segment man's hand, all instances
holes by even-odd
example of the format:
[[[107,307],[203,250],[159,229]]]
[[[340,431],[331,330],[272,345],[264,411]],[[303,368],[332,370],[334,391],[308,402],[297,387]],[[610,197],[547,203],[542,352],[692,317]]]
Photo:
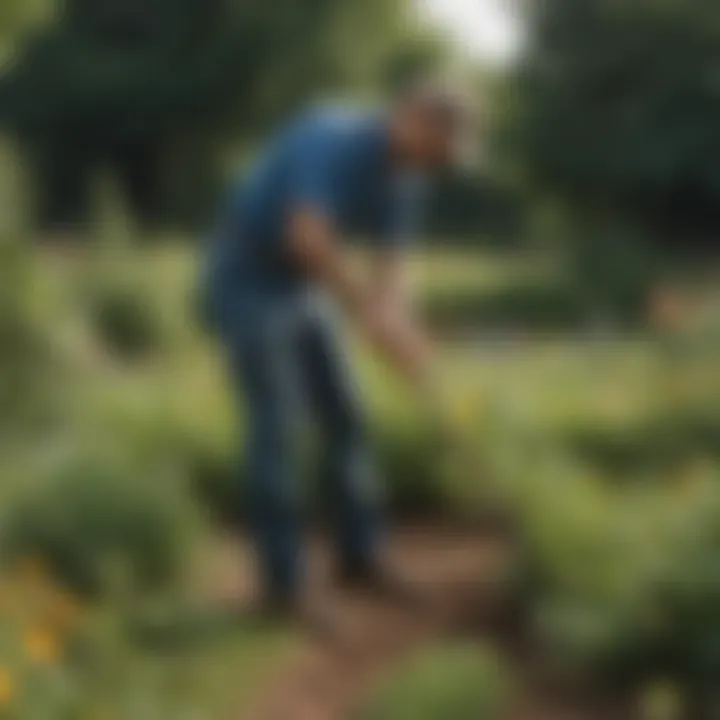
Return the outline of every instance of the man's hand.
[[[402,309],[389,305],[374,302],[365,307],[359,319],[361,333],[374,348],[419,391],[431,384],[432,370],[432,351],[428,337]]]
[[[429,336],[415,314],[407,271],[407,258],[404,252],[390,249],[377,251],[373,259],[371,273],[371,303],[366,310],[365,324],[369,329],[368,334],[377,338],[377,346],[389,361],[409,380],[418,392],[427,393],[434,382],[433,356],[434,352]]]

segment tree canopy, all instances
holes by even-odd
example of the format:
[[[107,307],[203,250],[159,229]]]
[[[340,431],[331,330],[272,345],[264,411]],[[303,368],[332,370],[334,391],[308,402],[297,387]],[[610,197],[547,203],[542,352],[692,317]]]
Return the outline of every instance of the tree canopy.
[[[49,222],[74,218],[83,214],[90,175],[98,164],[111,164],[120,174],[135,209],[148,219],[162,210],[164,190],[160,179],[179,175],[168,171],[167,158],[177,165],[179,155],[195,168],[180,174],[193,177],[195,187],[185,195],[202,198],[201,177],[209,185],[219,169],[212,146],[220,140],[247,138],[267,129],[304,99],[325,89],[363,87],[378,81],[390,62],[396,62],[407,10],[405,0],[303,0],[277,0],[272,3],[253,0],[68,0],[61,18],[27,42],[20,57],[0,84],[0,120],[22,138],[35,159]]]
[[[612,208],[651,232],[652,236],[700,240],[720,231],[720,83],[720,5],[704,0],[548,0],[529,7],[530,43],[514,84],[514,149],[533,186],[551,190],[580,207]]]

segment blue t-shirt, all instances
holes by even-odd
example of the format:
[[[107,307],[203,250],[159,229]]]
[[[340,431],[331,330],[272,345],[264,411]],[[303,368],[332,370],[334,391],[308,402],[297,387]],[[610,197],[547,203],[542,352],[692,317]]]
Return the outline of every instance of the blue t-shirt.
[[[418,175],[394,171],[389,156],[387,125],[377,114],[323,106],[301,116],[275,138],[246,176],[240,179],[233,189],[217,230],[212,249],[213,283],[234,290],[288,291],[303,286],[303,277],[289,260],[285,247],[286,220],[293,208],[310,206],[319,210],[331,221],[340,235],[359,235],[391,247],[400,245],[415,232],[424,193],[424,181]]]

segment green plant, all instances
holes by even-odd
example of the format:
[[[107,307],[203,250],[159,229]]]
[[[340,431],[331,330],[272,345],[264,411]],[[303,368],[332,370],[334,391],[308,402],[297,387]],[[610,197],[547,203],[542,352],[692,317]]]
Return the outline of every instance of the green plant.
[[[373,698],[357,715],[357,720],[493,720],[500,718],[507,705],[511,682],[502,662],[490,651],[482,647],[468,645],[440,647],[428,651],[401,668],[387,679]]]
[[[718,518],[717,472],[705,465],[675,485],[649,484],[631,489],[614,486],[597,478],[583,475],[576,466],[560,464],[544,466],[536,465],[532,490],[524,486],[515,509],[521,515],[524,534],[522,565],[523,579],[519,586],[533,629],[549,660],[565,672],[634,687],[655,677],[667,677],[690,691],[708,687],[709,679],[720,673],[720,575],[717,570]]]
[[[130,287],[116,284],[97,291],[91,301],[90,312],[92,325],[103,345],[113,354],[124,360],[131,360],[146,357],[160,346],[162,333],[160,324],[146,295]]]
[[[172,581],[180,569],[183,546],[183,518],[176,499],[151,486],[152,477],[140,478],[98,460],[71,461],[52,472],[48,481],[25,492],[4,508],[2,547],[5,557],[11,561],[29,557],[40,557],[60,581],[76,591],[89,594],[100,593],[119,583],[126,589],[158,588]]]
[[[505,328],[509,327],[532,330],[565,329],[576,327],[589,315],[586,304],[576,289],[564,282],[545,280],[523,281],[493,290],[483,288],[478,290],[470,289],[460,292],[434,292],[424,300],[424,314],[433,325],[444,329],[482,327]]]
[[[222,523],[235,524],[246,515],[246,502],[245,483],[242,464],[231,452],[214,444],[204,443],[192,438],[179,450],[182,462],[189,481],[192,494],[202,505],[212,518]]]
[[[674,408],[628,427],[608,426],[589,427],[577,426],[567,431],[564,439],[570,450],[586,461],[591,463],[610,476],[628,478],[644,476],[651,472],[654,476],[680,468],[696,458],[720,458],[720,414],[712,408]]]
[[[441,513],[448,499],[444,494],[436,439],[419,429],[396,427],[384,427],[376,437],[374,447],[377,458],[377,463],[387,496],[387,501],[394,514],[398,516],[414,516]]]
[[[31,253],[19,239],[0,236],[0,409],[0,426],[15,424],[45,402],[47,372],[51,364],[51,358],[48,341],[32,310],[30,299],[36,277],[36,268]]]

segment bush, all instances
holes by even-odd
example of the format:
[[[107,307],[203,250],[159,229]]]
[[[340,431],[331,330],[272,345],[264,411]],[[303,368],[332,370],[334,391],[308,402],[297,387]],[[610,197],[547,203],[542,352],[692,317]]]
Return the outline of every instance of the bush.
[[[610,476],[620,475],[624,478],[682,468],[690,460],[701,458],[720,458],[720,413],[709,408],[687,408],[674,410],[654,417],[648,421],[629,427],[576,427],[567,432],[564,439],[570,450],[583,460],[591,463]]]
[[[233,525],[247,516],[246,487],[240,462],[231,452],[214,444],[190,440],[178,451],[182,456],[181,460],[188,478],[193,496],[202,504],[204,510],[208,511],[212,519],[222,524]]]
[[[626,684],[633,687],[662,667],[658,652],[659,646],[657,637],[639,621],[636,607],[629,604],[568,596],[556,600],[550,599],[537,600],[534,607],[534,624],[536,633],[547,651],[547,659],[561,674],[591,679],[616,686]]]
[[[92,595],[111,590],[114,583],[124,583],[129,590],[160,588],[174,579],[180,567],[183,547],[183,527],[181,513],[173,497],[164,497],[158,489],[140,484],[138,477],[94,461],[73,461],[53,474],[49,482],[26,492],[5,508],[1,548],[10,562],[30,557],[40,558],[59,581],[78,592]]]
[[[535,635],[545,649],[548,660],[565,673],[632,688],[658,677],[668,678],[690,692],[707,689],[720,670],[720,576],[717,559],[720,550],[718,472],[704,466],[702,472],[661,489],[651,486],[619,490],[562,465],[544,469],[538,465],[533,476],[533,492],[523,489],[522,505],[517,506],[524,526],[523,580],[519,587]]]
[[[430,323],[439,328],[475,328],[488,327],[502,330],[509,329],[536,331],[563,331],[580,329],[600,314],[625,327],[634,327],[643,319],[644,305],[633,295],[613,298],[613,302],[604,303],[579,282],[545,279],[520,282],[491,292],[486,289],[452,293],[438,293],[425,299],[424,312]]]
[[[680,680],[694,687],[716,688],[716,681],[720,674],[720,543],[720,496],[717,484],[720,479],[720,472],[716,472],[715,477],[708,479],[707,487],[699,492],[691,507],[670,537],[660,576],[654,588],[666,623],[665,633],[667,658],[670,670],[678,675]]]
[[[30,251],[20,241],[0,237],[0,409],[0,425],[11,425],[34,410],[37,404],[44,405],[46,400],[44,383],[51,363],[49,344],[30,307],[30,291],[34,289],[35,269]]]
[[[388,679],[367,705],[357,716],[357,720],[496,720],[505,711],[508,702],[510,681],[500,660],[489,651],[480,647],[466,646],[448,646],[429,651],[400,669]]]
[[[424,312],[430,323],[439,328],[473,328],[488,327],[504,329],[554,330],[578,327],[587,316],[587,309],[576,291],[567,284],[547,281],[533,281],[504,287],[492,292],[485,289],[460,293],[439,293],[426,299],[424,305]]]
[[[120,285],[111,285],[96,293],[90,308],[92,326],[104,346],[114,355],[125,360],[134,360],[148,356],[160,346],[162,333],[159,321],[153,312],[147,297],[131,288]]]
[[[440,451],[435,440],[421,431],[415,432],[409,428],[398,427],[391,429],[386,426],[376,438],[374,448],[377,458],[378,470],[389,508],[396,517],[408,517],[440,514],[447,508],[448,498],[444,492],[440,464],[437,459]]]

